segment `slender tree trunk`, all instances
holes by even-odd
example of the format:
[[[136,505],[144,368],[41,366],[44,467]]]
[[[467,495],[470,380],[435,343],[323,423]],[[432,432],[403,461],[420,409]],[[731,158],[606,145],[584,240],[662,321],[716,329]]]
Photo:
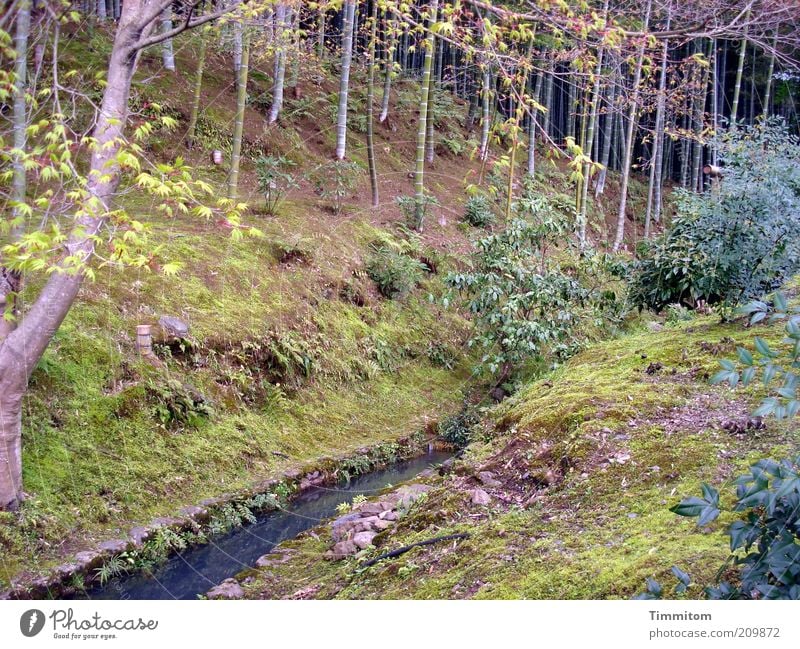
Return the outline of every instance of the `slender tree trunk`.
[[[172,39],[166,39],[162,45],[162,57],[163,65],[166,70],[174,72],[175,70],[175,63]],[[162,12],[161,23],[161,27],[162,31],[167,32],[173,28],[171,15],[172,13],[171,7]],[[106,0],[99,0],[99,2],[103,2]]]
[[[608,96],[603,137],[602,151],[600,157],[601,170],[600,169],[595,187],[595,196],[596,198],[603,194],[608,170],[610,164],[612,139],[613,138],[616,121],[616,113],[615,109],[616,97],[616,86],[615,79],[612,77]]]
[[[435,102],[435,94],[437,82],[435,75],[432,75],[428,90],[428,103],[426,129],[426,162],[433,163],[435,156],[435,147],[434,134],[435,116],[434,112]],[[438,46],[434,35],[434,49]]]
[[[396,34],[397,18],[393,17],[390,23],[387,24],[388,36],[385,52],[383,94],[379,122],[383,123],[388,117],[390,101],[391,85],[394,67],[394,54],[396,39]]]
[[[107,20],[107,13],[106,0],[97,0],[96,5],[97,16],[101,20]]]
[[[651,218],[653,211],[653,201],[655,195],[659,204],[655,208],[656,212],[660,215],[660,202],[661,194],[660,189],[663,154],[664,128],[664,116],[666,100],[666,83],[669,41],[665,39],[662,46],[662,52],[656,113],[653,141],[653,150],[651,158],[651,169],[646,210],[644,233],[644,238],[649,238],[651,225]],[[672,16],[668,14],[666,29],[669,30]]]
[[[538,112],[535,106],[531,111],[529,120],[528,145],[527,172],[532,178],[535,174],[536,148],[537,120]],[[536,82],[536,86],[534,92],[534,100],[537,105],[540,101],[542,88],[544,81],[544,75],[541,70],[537,73]]]
[[[367,143],[369,172],[373,207],[377,207],[379,203],[378,183],[374,143],[374,96],[376,56],[377,22],[377,1],[373,0],[372,5],[370,33],[367,91]]]
[[[347,115],[349,84],[349,78],[352,59],[354,23],[356,0],[346,0],[344,8],[345,13],[342,40],[342,67],[340,83],[337,124],[337,134],[336,157],[340,160],[344,160],[346,153],[347,119]]]
[[[201,33],[200,40],[200,49],[198,55],[197,66],[195,78],[192,104],[187,132],[187,143],[190,148],[194,146],[196,135],[196,127],[199,115],[200,104],[202,93],[202,87],[207,45],[205,33]]]
[[[603,47],[598,50],[593,86],[590,113],[583,147],[586,154],[587,142],[589,149],[589,155],[591,155],[591,148],[593,144],[597,119],[599,101],[601,93],[601,77],[605,51]],[[582,248],[586,243],[586,235],[588,219],[588,190],[590,182],[591,165],[587,162],[583,167],[582,194],[580,202],[579,223],[579,242]],[[604,23],[607,19],[609,0],[605,0],[603,17]]]
[[[553,104],[553,98],[554,80],[551,67],[551,72],[547,74],[546,78],[545,93],[545,99],[544,103],[545,111],[543,119],[542,130],[543,135],[546,137],[551,133]]]
[[[483,72],[482,95],[482,120],[481,125],[480,158],[481,161],[486,161],[488,154],[488,147],[490,124],[490,105],[492,92],[491,89],[491,70],[487,61]]]
[[[433,31],[429,31],[426,39],[425,56],[423,66],[423,74],[419,105],[419,116],[417,134],[415,181],[415,230],[422,231],[425,212],[424,178],[425,156],[425,151],[427,128],[429,93],[432,82],[432,72],[433,50],[435,43]],[[428,7],[428,23],[432,26],[436,20],[438,9],[438,0],[430,0]]]
[[[768,116],[770,111],[770,102],[772,98],[772,92],[774,72],[775,62],[775,56],[774,49],[776,48],[778,35],[777,32],[773,38],[772,46],[773,50],[770,54],[770,59],[764,96],[762,107],[762,113],[764,116]]]
[[[468,133],[471,133],[474,127],[476,115],[480,101],[480,94],[477,90],[475,80],[472,78],[470,87],[472,91],[469,93],[470,99],[465,127]]]
[[[627,135],[623,161],[620,194],[620,203],[618,215],[616,234],[613,246],[613,251],[618,251],[623,244],[627,203],[627,196],[633,151],[634,137],[638,111],[638,105],[640,93],[640,85],[646,42],[643,38],[638,50],[633,81],[631,101],[628,116]],[[645,13],[643,31],[648,31],[649,22],[652,5],[652,0],[648,0]]]
[[[282,108],[284,96],[284,85],[286,61],[286,25],[287,7],[282,1],[276,5],[275,14],[275,58],[273,80],[273,100],[268,120],[269,125],[275,123],[279,118]]]
[[[85,188],[91,199],[84,202],[64,245],[66,262],[62,259],[55,272],[49,274],[44,286],[15,330],[10,333],[0,346],[0,509],[16,509],[22,497],[21,442],[21,404],[29,378],[55,333],[72,306],[85,276],[84,271],[74,272],[75,264],[87,263],[93,255],[96,238],[103,227],[113,194],[119,182],[119,162],[117,158],[122,141],[132,78],[137,58],[132,46],[139,38],[151,35],[155,21],[143,24],[139,21],[144,8],[142,0],[126,0],[110,56],[106,84],[98,117],[92,133],[95,144],[91,149],[89,169]]]
[[[238,184],[243,133],[244,119],[246,104],[249,60],[249,36],[241,22],[237,22],[234,28],[242,32],[242,57],[237,85],[237,99],[229,177],[228,182],[228,198],[234,201],[238,199]]]
[[[298,87],[301,52],[300,47],[300,19],[299,10],[290,10],[291,14],[290,27],[290,37],[291,43],[290,50],[291,58],[290,75],[288,85],[292,92],[292,95],[296,100],[299,96],[299,87]]]
[[[730,121],[731,125],[736,124],[738,117],[738,110],[741,94],[741,90],[747,43],[747,33],[742,39],[739,48],[737,70],[732,104]],[[745,18],[745,21],[749,20],[750,12],[748,11]]]

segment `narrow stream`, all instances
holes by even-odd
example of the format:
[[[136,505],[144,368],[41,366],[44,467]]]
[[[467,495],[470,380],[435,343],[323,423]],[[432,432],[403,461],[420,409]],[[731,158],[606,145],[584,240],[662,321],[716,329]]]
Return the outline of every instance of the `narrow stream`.
[[[84,596],[89,599],[194,599],[222,581],[254,565],[259,557],[271,551],[276,545],[318,525],[323,520],[336,515],[336,507],[343,502],[349,502],[360,493],[368,497],[385,488],[411,479],[430,466],[451,458],[451,453],[434,451],[429,454],[394,464],[386,468],[353,479],[348,483],[310,489],[291,502],[286,511],[274,511],[261,515],[256,523],[238,528],[212,539],[206,544],[193,547],[171,557],[151,574],[139,573],[110,580],[105,584],[89,588]]]

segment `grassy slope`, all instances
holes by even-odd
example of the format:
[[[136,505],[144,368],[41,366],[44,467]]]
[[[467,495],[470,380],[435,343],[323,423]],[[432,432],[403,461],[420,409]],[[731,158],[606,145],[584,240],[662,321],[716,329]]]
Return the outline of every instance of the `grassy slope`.
[[[698,585],[710,583],[727,553],[727,539],[720,535],[725,519],[701,530],[667,510],[682,497],[698,494],[703,480],[724,489],[751,462],[765,456],[782,457],[800,448],[800,430],[770,421],[766,430],[736,435],[721,428],[724,422],[746,416],[756,399],[754,394],[709,386],[706,376],[718,368],[718,359],[733,354],[734,342],[748,344],[754,335],[738,325],[721,325],[709,317],[658,332],[643,332],[591,347],[551,376],[535,382],[494,411],[485,441],[474,443],[451,474],[433,479],[434,491],[384,536],[374,554],[438,535],[466,531],[472,536],[455,547],[444,544],[418,549],[358,574],[355,561],[325,563],[319,557],[330,545],[328,529],[286,545],[293,553],[289,561],[261,571],[247,587],[248,597],[290,597],[301,585],[317,597],[362,598],[625,598],[643,590],[646,576],[664,577],[674,563],[690,573]],[[491,471],[502,486],[484,488],[493,498],[489,506],[472,505],[468,491],[482,485],[476,477],[479,471]],[[772,329],[768,337],[780,338],[780,330]]]
[[[186,504],[242,486],[309,459],[399,437],[458,407],[470,363],[461,350],[468,323],[430,304],[428,295],[442,290],[436,275],[402,303],[382,300],[362,270],[372,242],[409,238],[398,226],[403,219],[393,199],[413,191],[409,173],[414,155],[417,87],[411,80],[395,83],[390,119],[376,131],[381,190],[381,207],[370,208],[367,174],[363,173],[342,214],[335,217],[307,180],[290,194],[278,217],[248,216],[266,235],[264,240],[234,241],[213,223],[180,216],[168,221],[154,215],[155,200],[130,187],[120,200],[130,213],[152,223],[154,243],[163,244],[162,258],[185,262],[185,270],[174,279],[142,271],[100,270],[96,282],[87,284],[33,377],[24,408],[24,485],[30,497],[19,515],[0,514],[0,586],[20,571],[54,565],[66,556]],[[175,133],[157,132],[148,147],[154,160],[184,156],[199,175],[224,192],[226,170],[208,163],[210,148],[229,150],[235,101],[228,56],[210,51],[206,65],[199,146],[189,152],[182,144],[191,98],[197,36],[177,40],[178,75],[161,71],[158,50],[144,55],[134,85],[134,109],[155,100],[181,122]],[[287,99],[287,122],[270,128],[255,104],[247,108],[240,197],[258,206],[252,158],[262,152],[287,155],[302,173],[330,159],[335,139],[331,109],[338,84],[335,73],[310,60],[301,67],[299,99]],[[436,162],[426,170],[426,184],[442,203],[421,237],[410,240],[418,255],[435,260],[443,272],[467,253],[472,235],[459,226],[465,182],[474,182],[479,166],[468,155],[474,141],[458,156],[439,145]],[[176,315],[189,322],[199,353],[169,360],[159,370],[139,361],[133,346],[135,325],[156,322],[161,315]],[[197,428],[165,429],[152,412],[158,401],[147,386],[163,387],[172,378],[202,393],[214,405],[215,415]],[[81,36],[65,39],[63,60],[73,58],[88,84],[107,59],[109,44],[98,28],[87,45]],[[541,191],[570,201],[563,161],[539,165]],[[464,142],[462,102],[444,108],[436,133]],[[252,99],[269,90],[270,57],[255,51],[248,93]],[[275,351],[301,353],[314,361],[310,378],[294,366],[275,368]],[[363,69],[355,70],[351,105],[355,127],[364,111]],[[366,170],[365,137],[354,128],[350,131],[348,156]],[[429,359],[431,344],[453,354],[458,366],[449,372]],[[614,178],[597,214],[613,214]],[[262,378],[281,383],[281,391],[251,388]],[[599,238],[607,231],[604,224],[593,227]],[[634,182],[634,200],[644,192]],[[28,289],[33,294],[37,281],[31,277]],[[304,259],[285,258],[298,250]]]
[[[24,486],[30,497],[19,515],[0,514],[0,585],[22,570],[51,566],[64,556],[200,499],[236,489],[312,459],[394,439],[420,429],[459,406],[471,366],[461,349],[467,329],[466,321],[428,301],[442,289],[438,276],[432,275],[405,301],[385,301],[362,272],[372,242],[403,239],[391,194],[381,210],[364,210],[365,173],[342,215],[333,216],[305,184],[288,199],[278,217],[251,216],[267,237],[236,242],[213,224],[182,217],[167,221],[152,216],[153,201],[133,189],[122,200],[129,212],[152,220],[154,243],[164,244],[163,258],[185,262],[185,270],[175,278],[141,271],[101,270],[95,283],[87,284],[33,377],[24,408]],[[140,361],[133,347],[136,324],[155,323],[161,315],[176,315],[189,322],[197,353],[168,358],[161,369]],[[153,413],[158,400],[148,386],[163,387],[172,378],[203,394],[214,406],[214,415],[198,427],[163,427]],[[292,123],[266,131],[263,115],[249,108],[245,138],[253,149],[269,142],[270,151],[305,161],[302,171],[323,160],[326,149],[301,140]],[[185,120],[191,89],[191,74],[175,79],[156,76],[156,57],[142,61],[137,97],[154,98]],[[224,57],[211,57],[206,75],[206,126],[225,138],[233,117],[233,91],[219,81],[229,76]],[[411,241],[412,248],[446,268],[454,263],[448,251],[468,248],[468,238],[453,224]],[[200,175],[224,188],[224,172],[207,164],[206,150],[218,142],[206,140],[201,152],[185,152],[178,133],[159,135],[151,146],[155,158],[187,154]],[[463,176],[464,160],[441,158],[437,166],[449,188]],[[243,164],[242,195],[258,204],[250,158]],[[383,151],[378,162],[388,169],[409,166],[403,150]],[[450,353],[457,366],[447,370],[428,357],[431,344]],[[180,69],[191,70],[192,49],[184,49],[179,56]],[[363,154],[363,136],[351,135],[355,159]],[[97,66],[103,57],[103,41],[95,37]],[[299,357],[306,357],[312,367],[306,377]],[[280,386],[256,387],[261,379]],[[401,132],[411,138],[411,122]],[[447,209],[460,211],[451,198]]]

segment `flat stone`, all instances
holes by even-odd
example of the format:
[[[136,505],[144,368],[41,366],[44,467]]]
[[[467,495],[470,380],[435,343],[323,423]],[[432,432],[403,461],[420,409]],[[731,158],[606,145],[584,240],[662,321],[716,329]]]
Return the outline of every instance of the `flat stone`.
[[[372,545],[372,541],[377,534],[374,532],[366,531],[362,531],[354,535],[352,541],[358,548],[362,549],[366,549]]]
[[[199,506],[188,506],[180,509],[179,512],[182,516],[184,516],[193,520],[201,520],[207,517],[208,513],[207,509]]]
[[[152,530],[146,527],[138,526],[132,528],[129,532],[129,538],[135,547],[140,547],[149,539],[152,534]]]
[[[356,554],[358,550],[358,548],[352,540],[345,540],[335,544],[329,556],[333,559],[341,559]]]
[[[69,563],[60,565],[54,568],[53,572],[61,578],[68,577],[78,572],[78,565],[74,563]]]
[[[229,578],[224,581],[207,592],[206,595],[209,599],[240,599],[244,597],[244,591],[240,584],[235,579]]]
[[[415,483],[400,487],[395,494],[397,498],[396,505],[398,507],[407,507],[419,498],[421,494],[428,492],[432,488],[429,486]]]
[[[335,519],[332,524],[332,535],[335,542],[338,542],[346,539],[350,534],[354,526],[361,518],[360,512],[352,512]]]
[[[153,519],[152,526],[157,527],[176,528],[182,526],[185,522],[185,520],[180,518],[172,517],[166,516],[168,517],[160,517]]]
[[[162,316],[159,320],[159,324],[167,338],[186,338],[189,333],[189,325],[182,320],[173,316]]]
[[[103,562],[103,557],[101,553],[94,551],[84,551],[76,554],[75,557],[75,561],[78,565],[80,571],[87,572],[99,567]]]
[[[378,516],[383,520],[388,521],[396,521],[398,517],[394,511],[389,510],[382,513]]]
[[[483,490],[479,488],[470,491],[470,496],[472,504],[483,505],[487,505],[491,502],[491,498],[488,493]]]
[[[491,487],[499,487],[502,483],[495,478],[493,472],[485,471],[478,473],[478,478],[481,483],[486,486]]]
[[[120,539],[116,539],[114,540],[104,541],[98,545],[100,550],[106,553],[116,554],[121,553],[127,550],[129,546],[129,541]]]
[[[358,507],[357,511],[366,516],[376,515],[386,510],[386,504],[382,502],[368,502],[370,503],[365,503]]]

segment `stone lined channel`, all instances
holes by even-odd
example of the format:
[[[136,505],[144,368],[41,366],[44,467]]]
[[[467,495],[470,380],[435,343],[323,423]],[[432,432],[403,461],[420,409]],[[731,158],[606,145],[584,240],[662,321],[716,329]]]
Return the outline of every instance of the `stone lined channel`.
[[[276,545],[320,524],[323,520],[336,515],[338,504],[351,501],[359,493],[369,497],[391,485],[396,485],[413,478],[429,467],[452,457],[452,453],[433,451],[428,454],[394,464],[386,468],[363,475],[338,485],[311,488],[290,502],[285,510],[274,511],[260,516],[256,522],[211,539],[209,543],[193,547],[172,556],[152,573],[142,573],[113,579],[105,584],[92,587],[84,595],[89,599],[193,599],[241,571],[254,566],[258,558],[272,551]]]

